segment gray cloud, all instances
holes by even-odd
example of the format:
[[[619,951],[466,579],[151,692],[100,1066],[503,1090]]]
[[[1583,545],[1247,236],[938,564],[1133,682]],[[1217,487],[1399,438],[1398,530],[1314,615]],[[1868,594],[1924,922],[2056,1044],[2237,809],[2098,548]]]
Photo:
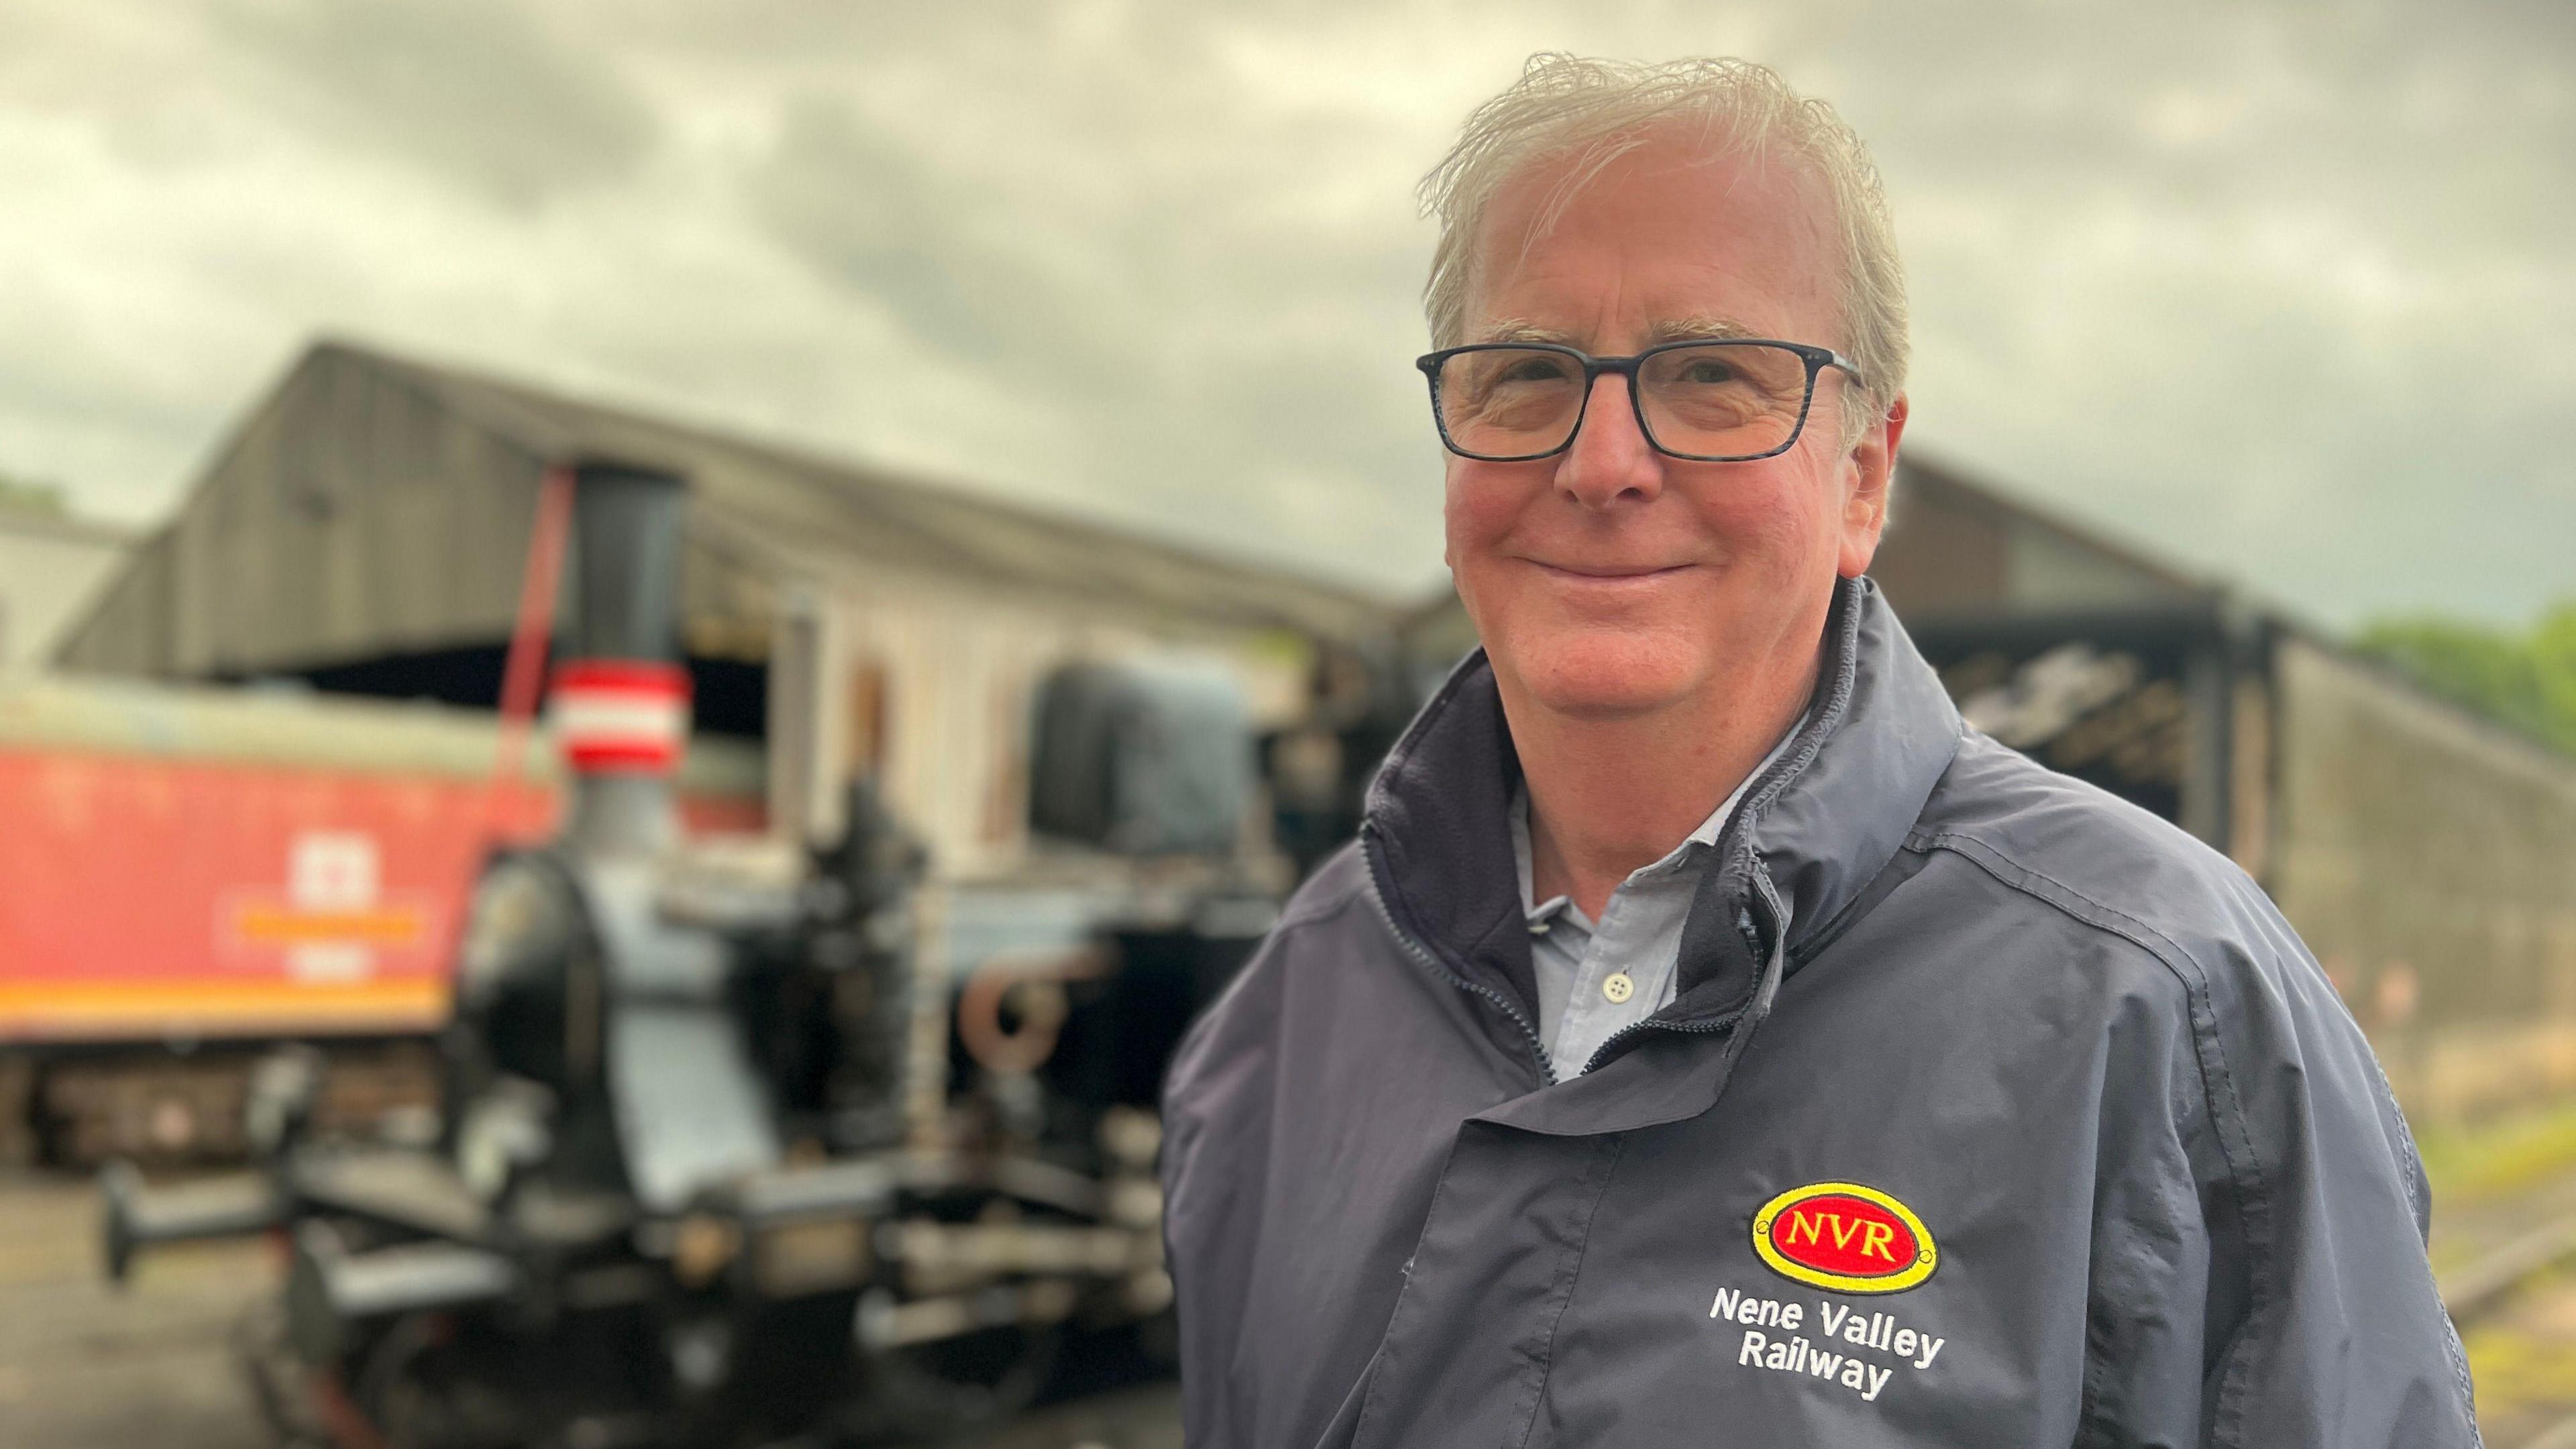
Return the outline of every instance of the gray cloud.
[[[2348,619],[2363,610],[2443,607],[2510,616],[2576,583],[2550,538],[2576,536],[2576,488],[2543,420],[2563,408],[2576,358],[2576,198],[2556,178],[2576,173],[2576,121],[2565,63],[2576,48],[2564,7],[2450,27],[2386,6],[2327,11],[2238,10],[2202,17],[2084,14],[2100,52],[2124,58],[2079,72],[2062,37],[2037,36],[2038,64],[2017,86],[1996,67],[1951,76],[1913,124],[1877,122],[1922,307],[1918,339],[1932,436],[2020,485],[2317,613]],[[1959,92],[1984,82],[1999,86],[1993,105]]]
[[[132,514],[168,498],[231,415],[312,330],[337,330],[946,476],[1402,591],[1437,583],[1439,466],[1408,359],[1423,345],[1416,296],[1430,239],[1410,190],[1465,112],[1541,47],[1623,54],[1753,53],[1836,102],[1872,141],[1889,182],[1917,308],[1914,445],[2039,502],[2333,621],[2430,606],[2511,618],[2575,588],[2576,488],[2559,435],[2576,368],[2576,10],[2557,1],[2465,9],[2416,0],[2127,7],[2038,3],[1581,6],[1500,0],[1215,7],[1151,0],[948,7],[755,0],[714,11],[673,0],[339,6],[311,0],[219,0],[140,12],[35,0],[0,16],[0,165],[17,204],[0,248],[0,468],[66,477],[96,504]]]
[[[611,180],[629,171],[651,148],[657,129],[651,112],[599,58],[599,50],[562,39],[524,9],[488,0],[235,0],[212,11],[216,34],[259,60],[310,110],[310,124],[386,150],[509,207],[533,207],[565,188]]]
[[[917,343],[971,363],[1015,373],[1023,385],[1078,387],[1111,374],[1132,333],[1098,328],[1080,295],[1097,280],[1067,269],[1069,240],[1043,217],[1017,212],[981,178],[934,164],[846,104],[811,96],[787,105],[775,151],[746,178],[755,215],[788,252],[816,269],[828,282],[893,310]]]

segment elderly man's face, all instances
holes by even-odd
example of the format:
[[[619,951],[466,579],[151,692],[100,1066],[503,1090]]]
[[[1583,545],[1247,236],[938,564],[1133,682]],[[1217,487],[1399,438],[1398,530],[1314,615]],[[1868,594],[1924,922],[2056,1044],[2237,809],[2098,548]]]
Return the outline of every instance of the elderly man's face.
[[[1621,376],[1601,376],[1572,447],[1544,460],[1503,464],[1449,456],[1446,493],[1447,562],[1507,694],[1582,718],[1634,715],[1693,700],[1726,708],[1730,691],[1812,657],[1836,574],[1861,574],[1875,549],[1899,421],[1875,427],[1857,450],[1842,451],[1849,378],[1827,369],[1800,441],[1783,455],[1742,463],[1674,460],[1653,450],[1639,431]],[[1684,335],[1750,335],[1845,349],[1838,297],[1840,253],[1823,189],[1790,165],[1698,156],[1677,139],[1656,139],[1622,157],[1587,184],[1550,230],[1531,241],[1531,221],[1565,171],[1541,162],[1509,182],[1487,210],[1462,341],[1554,340],[1600,355],[1629,354]]]

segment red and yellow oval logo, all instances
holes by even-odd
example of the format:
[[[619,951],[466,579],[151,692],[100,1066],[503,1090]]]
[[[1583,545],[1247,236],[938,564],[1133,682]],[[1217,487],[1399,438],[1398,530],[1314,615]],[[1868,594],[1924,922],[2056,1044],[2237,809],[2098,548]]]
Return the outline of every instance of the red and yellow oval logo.
[[[1752,1233],[1755,1250],[1772,1269],[1791,1279],[1825,1289],[1849,1293],[1891,1293],[1911,1288],[1931,1277],[1939,1258],[1931,1233],[1910,1209],[1888,1194],[1857,1184],[1828,1182],[1799,1187],[1775,1196],[1753,1217]]]

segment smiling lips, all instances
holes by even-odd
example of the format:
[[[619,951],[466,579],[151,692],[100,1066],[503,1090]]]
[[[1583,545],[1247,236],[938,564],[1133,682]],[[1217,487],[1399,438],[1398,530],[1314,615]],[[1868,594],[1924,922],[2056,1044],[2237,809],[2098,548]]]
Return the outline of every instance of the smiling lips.
[[[1684,565],[1628,567],[1611,565],[1559,564],[1536,560],[1529,560],[1542,571],[1557,577],[1583,583],[1608,584],[1642,581],[1679,573],[1692,566]]]

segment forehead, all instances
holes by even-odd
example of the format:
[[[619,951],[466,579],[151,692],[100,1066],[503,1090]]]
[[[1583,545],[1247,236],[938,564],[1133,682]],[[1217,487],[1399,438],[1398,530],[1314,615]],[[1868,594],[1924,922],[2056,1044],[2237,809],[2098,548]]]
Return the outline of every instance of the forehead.
[[[1464,341],[1543,336],[1601,347],[1635,345],[1673,335],[1730,332],[1841,346],[1838,306],[1840,251],[1825,190],[1806,168],[1788,160],[1714,147],[1694,137],[1670,132],[1650,137],[1594,170],[1581,155],[1543,157],[1508,177],[1487,208],[1476,237]]]

